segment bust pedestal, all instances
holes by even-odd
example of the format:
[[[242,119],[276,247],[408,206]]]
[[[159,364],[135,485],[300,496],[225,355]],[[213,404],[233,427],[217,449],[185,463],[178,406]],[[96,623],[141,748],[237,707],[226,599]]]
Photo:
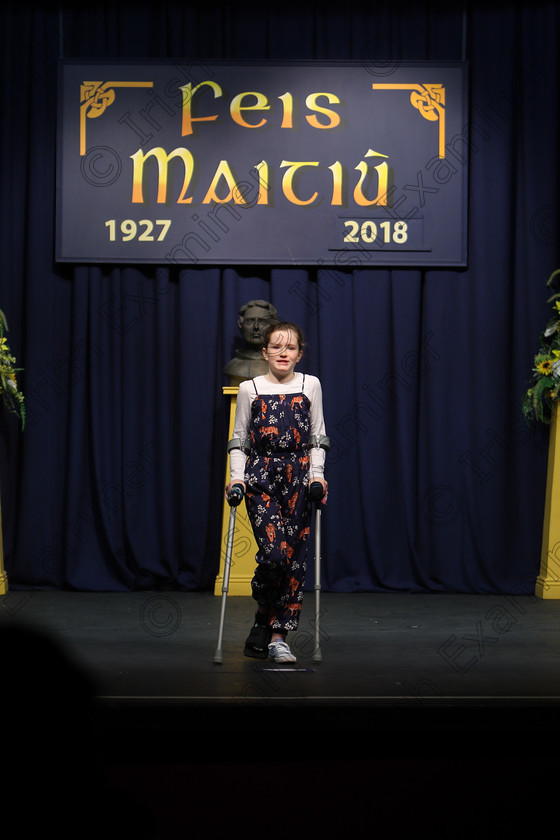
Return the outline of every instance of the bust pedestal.
[[[232,552],[228,594],[235,596],[251,596],[251,582],[255,569],[257,548],[252,529],[247,513],[244,501],[238,506],[236,514],[236,524]],[[214,594],[221,597],[222,589],[225,555],[230,511],[230,507],[224,497],[223,507],[221,543],[219,572],[215,582]],[[238,390],[238,386],[227,386],[222,389],[224,394],[230,398],[230,407],[228,441],[232,438],[234,425]],[[225,486],[230,481],[229,461],[228,457],[226,467]]]
[[[2,532],[2,528],[1,509],[0,512],[0,595],[7,594],[8,590],[8,580],[7,575],[4,569],[3,542]]]
[[[548,458],[546,496],[541,557],[540,573],[537,577],[535,595],[544,599],[560,599],[560,424],[558,420],[558,410],[556,407],[553,412],[550,435]]]

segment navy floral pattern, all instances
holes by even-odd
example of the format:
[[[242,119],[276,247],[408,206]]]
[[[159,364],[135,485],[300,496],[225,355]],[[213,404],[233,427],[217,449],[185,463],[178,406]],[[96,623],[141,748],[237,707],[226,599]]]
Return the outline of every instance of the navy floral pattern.
[[[253,596],[259,604],[269,608],[270,627],[276,631],[297,630],[302,606],[311,515],[311,505],[307,491],[309,476],[310,401],[303,391],[298,394],[257,395],[252,404],[250,434],[252,445],[245,472],[247,509],[258,546],[257,565],[252,583]]]

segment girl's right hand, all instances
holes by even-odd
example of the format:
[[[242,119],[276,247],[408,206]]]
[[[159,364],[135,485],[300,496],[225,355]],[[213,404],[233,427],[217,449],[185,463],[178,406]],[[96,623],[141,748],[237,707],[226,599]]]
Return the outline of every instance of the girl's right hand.
[[[232,487],[235,485],[241,485],[243,488],[243,492],[245,495],[246,486],[244,482],[242,481],[230,481],[227,485],[225,489],[225,493],[226,499],[228,498],[231,492]]]

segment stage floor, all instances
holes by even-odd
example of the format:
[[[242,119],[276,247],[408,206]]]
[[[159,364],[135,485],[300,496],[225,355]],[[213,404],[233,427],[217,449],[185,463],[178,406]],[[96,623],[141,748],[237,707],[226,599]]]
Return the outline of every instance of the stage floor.
[[[19,807],[26,812],[29,785],[44,795],[44,809],[77,779],[72,795],[80,814],[96,815],[102,826],[91,821],[91,836],[132,836],[149,840],[199,836],[220,838],[236,829],[264,830],[269,840],[283,840],[289,823],[310,836],[339,837],[341,830],[384,829],[380,836],[403,837],[421,830],[437,838],[518,837],[522,822],[533,826],[539,799],[555,784],[560,703],[560,602],[508,596],[371,594],[321,594],[321,663],[313,663],[314,595],[307,593],[299,631],[290,637],[299,663],[285,667],[244,657],[241,649],[255,611],[251,597],[230,597],[227,603],[222,664],[214,664],[221,599],[210,593],[146,592],[129,594],[13,591],[0,598],[4,724],[18,748],[7,752],[7,802],[17,803],[20,779],[26,780]],[[80,698],[82,676],[93,701],[92,718]],[[273,781],[289,791],[279,801],[269,794]],[[100,759],[101,775],[91,780],[92,755]],[[76,837],[74,815],[68,814],[68,836]],[[38,825],[44,825],[40,801],[35,809]],[[57,756],[64,770],[52,773]],[[90,837],[82,824],[80,837]],[[106,834],[109,819],[115,832]]]
[[[322,662],[313,663],[314,625],[314,593],[307,593],[299,630],[288,638],[299,659],[296,665],[280,665],[243,656],[243,643],[255,612],[251,597],[230,596],[227,601],[221,665],[214,662],[222,599],[210,593],[153,592],[107,593],[12,591],[0,598],[1,625],[34,627],[62,646],[92,677],[99,705],[106,708],[187,707],[230,709],[240,717],[243,708],[276,707],[367,709],[473,708],[556,707],[560,700],[560,601],[547,601],[528,596],[468,595],[350,594],[321,593],[320,629]],[[340,727],[352,727],[352,715],[336,716]]]

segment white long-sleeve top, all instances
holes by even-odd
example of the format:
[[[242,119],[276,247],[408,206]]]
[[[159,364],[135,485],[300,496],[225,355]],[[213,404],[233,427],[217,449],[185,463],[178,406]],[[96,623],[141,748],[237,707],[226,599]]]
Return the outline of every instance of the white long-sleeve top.
[[[265,375],[258,376],[251,380],[242,381],[239,386],[233,434],[233,438],[248,439],[250,434],[251,407],[255,398],[259,395],[294,394],[304,393],[310,401],[310,435],[326,435],[322,399],[322,390],[320,380],[313,375],[296,372],[291,382],[279,384],[269,381]],[[230,453],[230,478],[231,482],[244,481],[245,466],[247,457],[241,449],[233,449]],[[310,449],[310,476],[324,476],[325,450],[315,446]]]

